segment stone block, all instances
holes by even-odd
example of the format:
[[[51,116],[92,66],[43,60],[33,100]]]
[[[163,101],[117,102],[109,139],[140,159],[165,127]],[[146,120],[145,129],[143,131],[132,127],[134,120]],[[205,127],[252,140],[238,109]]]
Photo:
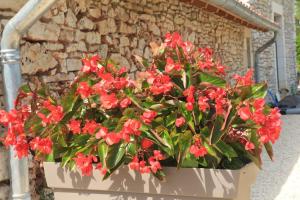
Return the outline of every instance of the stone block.
[[[52,22],[48,23],[44,23],[39,21],[37,21],[29,30],[26,36],[24,37],[32,41],[58,41],[58,40],[60,33],[60,27],[56,24]]]
[[[82,61],[79,59],[67,59],[66,62],[67,66],[67,70],[70,71],[79,71],[82,67]]]

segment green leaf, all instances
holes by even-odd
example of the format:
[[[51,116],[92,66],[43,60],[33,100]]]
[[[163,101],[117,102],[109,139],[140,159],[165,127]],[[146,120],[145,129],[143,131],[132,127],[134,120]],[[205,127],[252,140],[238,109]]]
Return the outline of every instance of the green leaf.
[[[26,93],[31,93],[31,89],[29,85],[27,83],[26,85],[22,85],[19,89],[19,91],[23,91],[21,92],[28,94]]]
[[[168,156],[174,156],[175,152],[174,151],[174,147],[172,139],[169,134],[167,130],[165,130],[161,132],[161,135],[160,135],[164,142],[168,147],[163,147],[165,151],[170,155]]]
[[[218,163],[222,160],[221,159],[218,155],[218,154],[214,148],[214,147],[210,145],[206,142],[203,142],[204,146],[207,150],[208,154],[216,159]]]
[[[48,162],[55,162],[54,153],[53,149],[52,152],[49,154],[45,156],[45,161]]]
[[[274,160],[274,155],[272,146],[270,142],[266,143],[265,142],[264,146],[269,156],[272,161]]]
[[[188,64],[190,63],[186,64],[186,71],[185,69],[186,75],[186,86],[187,88],[191,86],[192,82],[192,78],[191,71],[192,70],[190,64]]]
[[[179,166],[182,166],[182,162],[185,160],[186,156],[189,152],[189,148],[191,145],[193,135],[191,131],[188,130],[183,133],[179,135],[178,145],[179,147],[179,151],[177,161]]]
[[[185,157],[182,163],[181,162],[181,167],[186,168],[197,168],[198,166],[198,162],[196,158],[191,154],[188,152]]]
[[[106,160],[106,164],[108,169],[112,169],[116,167],[120,162],[123,158],[125,154],[126,150],[126,148],[125,144],[114,144],[116,145],[109,146]]]
[[[238,156],[237,152],[229,145],[222,141],[220,141],[214,145],[217,151],[218,151],[222,154],[226,156],[229,159],[227,160],[231,160],[231,159]]]
[[[183,116],[187,122],[190,127],[194,129],[195,129],[194,123],[193,121],[192,112],[188,111],[185,106],[185,103],[180,101],[179,104],[180,111]]]
[[[267,84],[263,83],[261,84],[257,84],[252,86],[251,88],[252,96],[250,97],[255,98],[264,98],[266,96],[267,92]]]
[[[98,155],[103,165],[103,167],[106,167],[106,159],[108,152],[108,146],[104,141],[100,141],[102,142],[99,142],[98,147]]]
[[[219,87],[223,87],[223,89],[226,85],[226,81],[223,79],[219,77],[213,76],[203,72],[201,72],[199,77],[201,82],[207,82],[211,84]]]
[[[218,142],[222,137],[224,134],[221,130],[221,128],[223,124],[223,118],[219,116],[217,116],[215,120],[214,125],[211,131],[210,138],[210,144],[214,144]]]
[[[68,93],[64,96],[62,97],[61,104],[64,110],[64,112],[68,112],[72,111],[75,104],[79,97],[80,96],[76,95],[76,87],[72,87],[69,92],[70,93]]]
[[[174,124],[176,120],[177,116],[177,113],[175,112],[173,112],[167,116],[166,119],[166,124],[165,122],[166,126],[167,127],[168,127]]]

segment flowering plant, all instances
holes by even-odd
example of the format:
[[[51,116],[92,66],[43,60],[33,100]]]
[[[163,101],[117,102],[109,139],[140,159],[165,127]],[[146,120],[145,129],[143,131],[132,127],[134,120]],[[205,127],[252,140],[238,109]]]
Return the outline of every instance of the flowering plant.
[[[7,127],[7,133],[2,141],[5,146],[13,146],[19,158],[26,157],[31,150],[37,159],[49,161],[60,161],[63,166],[67,166],[71,169],[79,168],[83,175],[90,175],[94,165],[106,178],[123,164],[128,165],[130,169],[145,173],[152,173],[161,180],[164,176],[162,166],[238,169],[251,161],[261,167],[261,150],[265,148],[272,160],[273,156],[271,143],[275,142],[279,136],[281,128],[280,114],[277,108],[272,109],[265,105],[266,84],[254,84],[252,80],[253,71],[249,70],[245,76],[234,75],[232,85],[224,80],[226,67],[215,61],[212,50],[205,48],[196,48],[189,42],[183,42],[179,33],[167,34],[164,43],[160,46],[151,42],[154,60],[150,63],[140,57],[136,57],[145,70],[138,73],[136,80],[130,79],[126,68],[117,66],[96,56],[83,59],[83,67],[80,73],[65,92],[57,97],[51,92],[47,90],[45,85],[31,87],[27,85],[22,86],[15,104],[17,109],[8,112],[0,111],[0,123]]]

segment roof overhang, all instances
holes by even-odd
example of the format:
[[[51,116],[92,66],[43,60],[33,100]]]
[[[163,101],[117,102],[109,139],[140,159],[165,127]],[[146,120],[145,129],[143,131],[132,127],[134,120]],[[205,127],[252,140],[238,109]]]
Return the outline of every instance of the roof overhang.
[[[245,4],[244,4],[237,0],[180,0],[180,1],[191,4],[207,11],[235,22],[247,27],[253,29],[259,30],[264,32],[271,31],[275,31],[279,30],[280,26],[262,15],[249,7]]]

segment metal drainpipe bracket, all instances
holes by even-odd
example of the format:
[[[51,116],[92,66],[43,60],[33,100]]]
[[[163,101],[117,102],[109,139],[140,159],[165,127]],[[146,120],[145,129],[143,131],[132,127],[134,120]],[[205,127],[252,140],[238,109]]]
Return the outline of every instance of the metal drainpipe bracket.
[[[20,59],[20,54],[19,50],[15,49],[5,49],[0,51],[0,59],[2,64],[14,64],[19,63]]]

